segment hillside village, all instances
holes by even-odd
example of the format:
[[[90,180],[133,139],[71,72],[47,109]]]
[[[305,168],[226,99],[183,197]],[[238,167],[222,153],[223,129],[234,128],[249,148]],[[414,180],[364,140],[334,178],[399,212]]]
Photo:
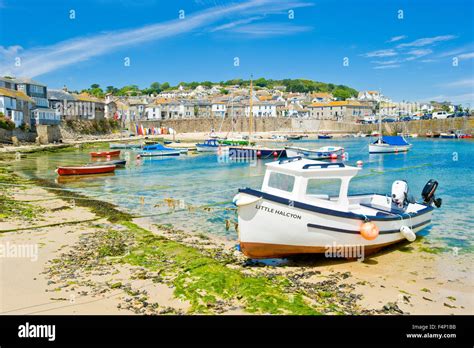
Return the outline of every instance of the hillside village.
[[[151,120],[188,119],[218,117],[248,117],[250,113],[250,94],[248,84],[240,83],[223,85],[210,83],[181,84],[174,88],[168,85],[162,90],[150,88],[142,91],[134,89],[119,94],[118,89],[109,88],[104,93],[99,85],[92,85],[90,89],[79,92],[70,90],[65,86],[61,89],[52,89],[40,82],[25,78],[0,77],[0,111],[11,128],[33,129],[38,125],[56,125],[69,120],[91,120],[114,119],[124,125],[128,122]],[[257,118],[277,117],[302,118],[352,123],[375,119],[375,115],[386,117],[399,117],[407,115],[421,115],[438,110],[455,111],[460,108],[448,102],[395,102],[378,91],[359,91],[343,86],[312,82],[333,88],[334,93],[311,90],[305,91],[292,85],[260,84],[255,80],[252,104],[252,115]]]

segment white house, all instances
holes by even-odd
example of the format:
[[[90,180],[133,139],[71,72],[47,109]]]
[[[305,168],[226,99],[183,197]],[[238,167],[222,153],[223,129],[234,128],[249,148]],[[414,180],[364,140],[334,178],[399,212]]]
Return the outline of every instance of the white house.
[[[159,104],[150,104],[146,106],[145,110],[145,114],[148,120],[161,120],[162,118],[162,106]]]
[[[223,102],[213,102],[212,105],[211,112],[212,110],[212,115],[216,117],[225,117],[227,109],[227,107],[225,103]]]
[[[276,105],[275,103],[267,102],[257,102],[253,104],[252,109],[252,113],[253,117],[276,117],[277,115]],[[246,108],[245,113],[248,118],[250,114],[250,106],[249,104]]]

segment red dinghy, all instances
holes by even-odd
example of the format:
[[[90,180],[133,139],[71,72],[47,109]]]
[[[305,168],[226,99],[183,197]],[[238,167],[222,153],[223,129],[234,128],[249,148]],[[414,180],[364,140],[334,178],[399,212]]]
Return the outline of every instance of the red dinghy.
[[[110,157],[119,156],[121,151],[119,150],[115,150],[117,151],[110,151],[96,152],[92,152],[89,154],[93,157]]]
[[[103,166],[83,166],[77,167],[71,166],[57,167],[56,173],[61,176],[68,175],[86,175],[97,174],[110,173],[115,171],[116,165],[105,165]]]

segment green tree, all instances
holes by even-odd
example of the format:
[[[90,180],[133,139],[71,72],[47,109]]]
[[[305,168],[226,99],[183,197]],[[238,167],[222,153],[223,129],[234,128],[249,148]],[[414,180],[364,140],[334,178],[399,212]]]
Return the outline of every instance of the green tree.
[[[161,90],[168,90],[170,88],[170,84],[168,82],[164,82],[161,86]]]
[[[351,93],[349,90],[340,88],[338,88],[333,91],[333,96],[339,100],[345,100],[351,97]]]
[[[161,87],[160,83],[156,82],[152,82],[154,83],[151,83],[149,90],[153,93],[157,94],[161,92]]]

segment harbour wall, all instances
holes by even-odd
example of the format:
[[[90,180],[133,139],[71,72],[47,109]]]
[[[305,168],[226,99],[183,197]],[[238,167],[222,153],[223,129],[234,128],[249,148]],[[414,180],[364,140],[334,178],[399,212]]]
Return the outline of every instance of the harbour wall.
[[[311,133],[318,133],[324,131],[335,133],[355,133],[360,132],[369,133],[374,130],[378,130],[378,124],[369,124],[365,125],[361,124],[340,122],[325,120],[282,118],[276,117],[274,118],[255,118],[253,124],[253,132],[279,132],[286,133],[290,132]],[[249,128],[248,118],[228,118],[223,120],[220,118],[204,118],[157,121],[140,121],[137,123],[149,128],[154,127],[165,127],[172,128],[178,133],[208,132],[212,129],[216,131],[227,132],[232,130],[234,132],[248,132]],[[423,134],[430,131],[437,132],[446,132],[459,129],[467,133],[472,133],[474,126],[474,117],[468,118],[454,118],[439,120],[422,120],[406,122],[383,123],[383,131],[388,134],[395,134],[399,132],[405,132]],[[129,129],[135,133],[135,123],[130,125]]]

